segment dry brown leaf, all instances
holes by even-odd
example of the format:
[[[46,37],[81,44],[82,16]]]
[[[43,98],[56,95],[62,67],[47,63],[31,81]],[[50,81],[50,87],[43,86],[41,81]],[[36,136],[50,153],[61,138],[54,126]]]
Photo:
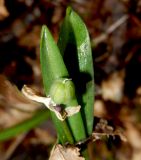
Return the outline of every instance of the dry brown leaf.
[[[35,111],[41,107],[39,104],[33,102],[28,99],[19,91],[17,87],[13,85],[7,80],[5,76],[1,75],[0,76],[0,118],[0,128],[6,128],[16,124],[26,119],[31,117],[33,112]]]
[[[134,151],[132,156],[131,160],[141,160],[141,150],[137,151]]]
[[[128,142],[132,148],[133,152],[132,150],[132,155],[131,160],[140,160],[141,158],[141,134],[139,124],[131,122],[125,122],[126,131],[126,135],[128,140]]]
[[[125,123],[126,125],[126,134],[128,141],[132,147],[136,150],[141,150],[141,133],[139,128],[137,127],[139,126],[132,123],[127,122]]]
[[[107,113],[105,105],[103,101],[98,99],[96,99],[94,103],[94,116],[99,117],[106,117]]]
[[[136,105],[141,105],[141,86],[139,86],[136,91],[136,97],[135,95],[134,101]]]
[[[53,134],[48,132],[48,131],[43,128],[35,128],[34,131],[35,137],[32,137],[31,140],[30,140],[33,145],[39,144],[50,145],[55,143],[56,139],[55,135],[54,137]]]
[[[70,146],[66,147],[59,144],[56,144],[52,150],[51,153],[49,160],[86,160],[82,157],[80,157],[80,155],[79,148]]]
[[[40,26],[37,26],[37,25],[33,27],[32,31],[27,34],[23,34],[23,36],[21,36],[19,42],[18,41],[19,45],[28,47],[29,49],[34,47],[38,47],[40,38],[40,30],[41,30]],[[16,32],[18,31],[16,30],[15,29],[15,34],[18,34]],[[21,33],[18,35],[22,35],[22,31]]]
[[[40,105],[39,104],[32,101],[27,98],[20,92],[16,86],[11,84],[10,81],[7,80],[5,76],[1,75],[0,76],[0,100],[1,100],[0,102],[4,102],[8,106],[13,107],[19,110],[30,112],[34,111],[39,108]]]
[[[0,0],[0,20],[2,20],[8,16],[9,14],[4,4],[4,0]]]
[[[121,102],[123,95],[124,79],[124,73],[125,75],[124,71],[119,71],[121,72],[116,72],[111,75],[110,76],[108,79],[103,81],[102,84],[102,96],[104,100],[110,100],[114,102],[118,102],[117,103]]]
[[[60,19],[61,20],[63,12],[62,14],[62,9],[59,5],[59,7],[56,6],[54,9],[54,11],[52,19],[52,23],[56,23],[54,24],[59,23]]]

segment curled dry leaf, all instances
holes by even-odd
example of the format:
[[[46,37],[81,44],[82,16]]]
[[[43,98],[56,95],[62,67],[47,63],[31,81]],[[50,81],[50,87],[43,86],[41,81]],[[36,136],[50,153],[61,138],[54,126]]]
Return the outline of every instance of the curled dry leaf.
[[[82,157],[80,157],[80,155],[79,148],[72,146],[63,146],[59,144],[58,144],[56,145],[55,145],[51,152],[51,154],[49,160],[86,160]]]
[[[66,117],[68,117],[72,116],[80,111],[81,106],[71,106],[64,108],[57,104],[52,100],[50,96],[46,97],[43,97],[36,94],[34,90],[30,88],[25,85],[24,85],[22,89],[22,93],[28,98],[32,100],[37,102],[42,103],[51,111],[55,113],[58,119],[62,121],[65,120]]]
[[[8,16],[9,14],[4,4],[4,0],[0,0],[0,20],[2,20]]]

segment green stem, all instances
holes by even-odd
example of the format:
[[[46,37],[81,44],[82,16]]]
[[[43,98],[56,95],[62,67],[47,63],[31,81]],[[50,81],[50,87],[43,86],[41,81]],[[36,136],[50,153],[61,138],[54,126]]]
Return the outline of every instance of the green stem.
[[[52,111],[51,113],[52,119],[53,121],[58,135],[58,139],[59,143],[63,144],[68,143],[73,144],[74,142],[73,136],[72,136],[67,124],[66,121],[60,121]]]
[[[68,121],[74,137],[75,138],[75,142],[77,142],[86,138],[86,135],[84,126],[82,125],[83,123],[83,121],[81,116],[81,112],[78,112],[78,113],[68,118]],[[78,103],[76,99],[74,100],[73,100],[66,105],[69,106],[74,106],[74,107],[78,105]]]

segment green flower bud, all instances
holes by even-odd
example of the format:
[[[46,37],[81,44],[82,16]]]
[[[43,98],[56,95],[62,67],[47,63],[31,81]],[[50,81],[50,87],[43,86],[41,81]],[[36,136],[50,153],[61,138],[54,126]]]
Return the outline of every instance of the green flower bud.
[[[71,79],[67,79],[63,78],[61,79],[55,80],[52,85],[50,89],[50,93],[49,94],[54,102],[57,104],[68,104],[75,96],[75,88],[73,82],[72,83]]]

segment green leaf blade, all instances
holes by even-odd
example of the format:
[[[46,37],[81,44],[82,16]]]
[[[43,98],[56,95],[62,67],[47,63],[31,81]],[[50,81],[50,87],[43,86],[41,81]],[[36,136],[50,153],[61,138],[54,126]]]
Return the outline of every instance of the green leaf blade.
[[[68,77],[68,72],[64,64],[62,57],[58,48],[51,34],[46,26],[44,25],[42,28],[41,36],[40,49],[40,53],[41,68],[43,77],[43,81],[45,88],[46,92],[49,93],[49,90],[51,85],[53,81],[53,80],[57,79],[61,77]]]
[[[83,119],[87,133],[89,136],[92,132],[93,128],[93,114],[94,94],[94,80],[93,61],[92,57],[91,46],[89,36],[87,29],[84,23],[80,17],[69,7],[68,6],[65,19],[62,25],[60,33],[58,42],[58,46],[62,55],[63,55],[65,63],[67,67],[68,71],[74,82],[76,87],[76,89],[78,92],[78,100],[80,104],[82,107],[82,113]]]
[[[37,111],[32,117],[18,124],[13,126],[0,131],[0,142],[2,141],[9,140],[9,139],[14,137],[22,133],[28,132],[30,130],[34,128],[41,123],[48,119],[50,116],[49,112],[46,110],[40,110],[42,111]]]
[[[44,87],[46,96],[48,96],[50,88],[54,80],[59,78],[68,76],[68,73],[64,64],[62,57],[56,44],[55,43],[53,38],[47,27],[44,25],[42,28],[41,34],[40,49],[40,57],[41,67],[43,82]],[[69,142],[67,143],[73,144],[74,141],[70,131],[65,120],[63,122],[58,119],[55,114],[51,112],[51,115],[57,131],[59,142],[63,144]]]

